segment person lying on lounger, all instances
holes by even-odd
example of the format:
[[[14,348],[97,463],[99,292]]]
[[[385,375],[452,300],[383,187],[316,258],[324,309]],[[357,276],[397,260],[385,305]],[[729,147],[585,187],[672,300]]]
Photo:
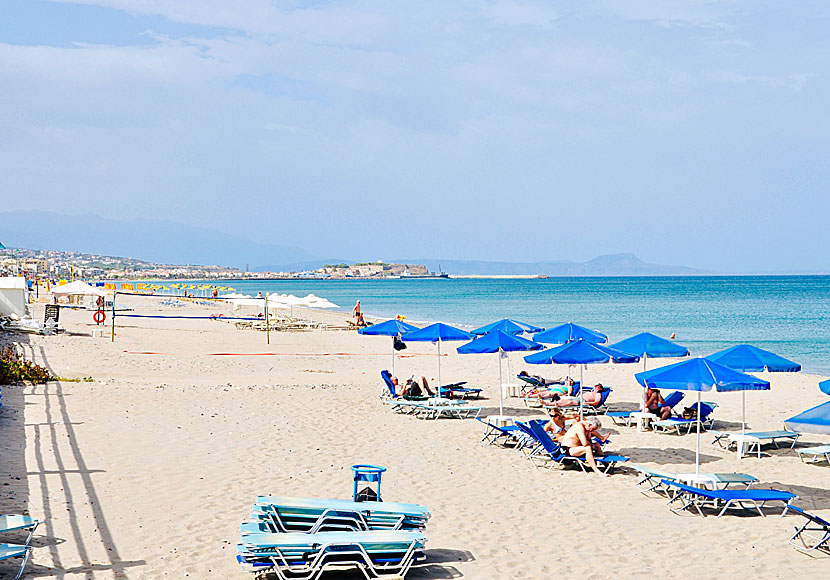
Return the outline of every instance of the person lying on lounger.
[[[569,396],[573,395],[573,388],[575,384],[573,380],[569,377],[560,383],[548,382],[546,388],[526,391],[525,396],[530,397],[536,397],[540,399],[550,399],[554,401],[558,400],[561,396]]]
[[[527,377],[536,381],[545,386],[552,385],[559,385],[564,384],[564,380],[561,378],[553,380],[546,379],[538,375],[531,375],[526,371],[521,371],[519,374],[520,377]]]
[[[413,376],[408,379],[404,385],[400,384],[399,380],[396,376],[392,376],[390,379],[394,386],[396,395],[404,397],[434,396],[435,393],[431,390],[425,377],[416,378]]]
[[[602,436],[598,430],[601,425],[600,420],[596,417],[589,417],[573,423],[562,438],[560,444],[564,452],[575,457],[585,457],[589,466],[598,474],[609,478],[609,474],[603,473],[599,468],[596,462],[595,457],[604,455],[600,443],[593,440],[594,436],[602,442],[608,441],[608,436]]]
[[[666,404],[659,390],[648,387],[645,392],[645,410],[657,416],[662,420],[668,419],[672,412],[672,408]]]
[[[583,392],[581,395],[583,404],[595,407],[601,402],[603,386],[598,384],[593,387],[591,391]],[[580,403],[580,398],[576,396],[562,396],[550,398],[553,400],[543,403],[546,406],[560,407],[558,408],[578,406]]]

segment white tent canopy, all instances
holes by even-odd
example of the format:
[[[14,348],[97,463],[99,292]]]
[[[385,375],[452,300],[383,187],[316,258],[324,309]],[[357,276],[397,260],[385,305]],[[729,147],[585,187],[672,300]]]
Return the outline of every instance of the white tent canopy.
[[[60,286],[53,286],[51,291],[54,296],[62,297],[67,296],[105,296],[105,292],[103,290],[93,287],[82,281],[76,281]]]

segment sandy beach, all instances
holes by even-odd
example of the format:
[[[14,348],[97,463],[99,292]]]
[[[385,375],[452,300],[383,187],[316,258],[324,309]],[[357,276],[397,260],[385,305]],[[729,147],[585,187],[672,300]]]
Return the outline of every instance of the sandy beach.
[[[63,310],[60,321],[68,332],[55,336],[0,334],[0,342],[18,342],[28,357],[65,379],[92,377],[92,382],[53,382],[42,386],[3,386],[0,510],[4,513],[28,513],[45,521],[35,535],[28,577],[148,579],[173,578],[247,578],[233,557],[240,523],[247,518],[255,496],[265,494],[349,498],[352,463],[385,465],[383,499],[425,504],[433,514],[426,532],[429,564],[412,569],[407,578],[681,578],[737,575],[748,578],[826,577],[830,560],[805,556],[786,543],[800,518],[725,516],[721,518],[672,514],[661,497],[639,493],[633,471],[620,468],[609,480],[570,469],[534,469],[528,460],[509,449],[481,446],[482,424],[473,420],[424,420],[395,414],[377,398],[382,388],[379,371],[390,367],[390,338],[358,336],[355,331],[323,330],[272,333],[269,346],[263,332],[238,329],[229,321],[119,318],[116,338],[92,336],[92,312]],[[702,435],[702,472],[745,472],[760,479],[758,486],[789,490],[799,495],[796,505],[830,518],[828,467],[803,464],[793,450],[766,448],[764,458],[744,458],[709,447],[712,436]],[[772,390],[747,393],[747,420],[751,429],[779,429],[783,419],[824,401],[814,374],[764,374]],[[614,425],[604,417],[603,428],[612,432],[611,450],[630,456],[631,463],[694,472],[695,437],[657,434]],[[497,355],[457,355],[454,344],[442,359],[442,379],[485,388],[482,416],[498,414]],[[642,391],[633,376],[643,365],[591,365],[585,372],[585,382],[612,386],[611,404],[634,408]],[[396,375],[438,377],[434,345],[412,343],[397,362]],[[717,402],[717,428],[740,429],[741,393],[709,393],[703,399]],[[174,310],[159,305],[159,298],[118,299],[146,314],[207,315],[218,308],[191,304]],[[543,415],[508,397],[505,413],[522,419]],[[342,325],[343,314],[314,312],[314,320]],[[550,377],[564,376],[565,367],[529,368]],[[510,356],[513,374],[526,367],[518,354]],[[803,436],[798,445],[828,442],[817,436]],[[43,319],[43,304],[35,304],[35,318]],[[13,565],[0,562],[0,574],[8,574]],[[650,367],[674,362],[649,360]]]

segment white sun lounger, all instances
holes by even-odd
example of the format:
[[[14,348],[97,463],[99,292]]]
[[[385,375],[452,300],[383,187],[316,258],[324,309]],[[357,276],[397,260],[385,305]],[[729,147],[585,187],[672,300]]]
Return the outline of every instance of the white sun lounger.
[[[806,448],[796,449],[796,451],[803,462],[811,463],[815,463],[819,462],[823,459],[830,463],[830,445],[819,446]]]

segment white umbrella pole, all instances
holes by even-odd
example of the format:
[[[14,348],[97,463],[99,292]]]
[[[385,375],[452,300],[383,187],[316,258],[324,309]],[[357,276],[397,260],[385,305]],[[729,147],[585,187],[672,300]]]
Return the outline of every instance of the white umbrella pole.
[[[583,418],[583,396],[582,398],[583,392],[583,369],[584,365],[580,364],[580,383],[578,395],[579,397],[579,402],[580,420],[584,419]]]
[[[441,342],[440,338],[437,342],[438,348],[438,382],[437,389],[436,393],[439,398],[441,397],[441,388],[442,384],[441,379],[441,352],[440,348]]]
[[[640,405],[641,412],[646,412],[645,401],[646,403],[646,393],[647,387],[642,388],[642,393]],[[643,371],[646,371],[646,362],[647,356],[644,352],[643,357]]]
[[[701,414],[701,391],[698,391],[697,414],[696,412],[697,420],[697,431],[696,454],[696,475],[699,475],[700,455],[700,442],[701,420],[700,416]]]
[[[742,389],[742,437],[745,433],[746,426],[745,415],[745,395],[746,391]]]
[[[497,353],[499,360],[499,391],[500,407],[500,411],[499,416],[502,417],[503,415],[503,394],[502,375],[501,352],[501,348]]]
[[[395,354],[395,350],[394,345],[395,347],[395,337],[393,337],[392,346],[392,375],[395,376],[395,358],[396,358]]]

